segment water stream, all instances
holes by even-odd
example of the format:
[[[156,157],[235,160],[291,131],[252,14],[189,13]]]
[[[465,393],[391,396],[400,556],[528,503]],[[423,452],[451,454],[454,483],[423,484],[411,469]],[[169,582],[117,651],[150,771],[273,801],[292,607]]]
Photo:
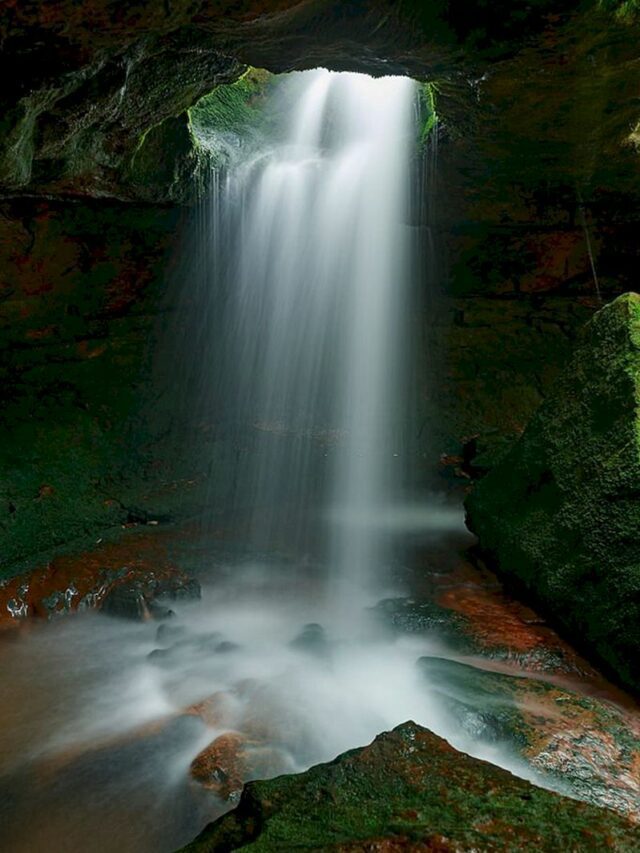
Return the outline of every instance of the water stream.
[[[248,745],[254,776],[298,771],[372,739],[378,733],[411,718],[447,736],[457,747],[527,772],[493,746],[477,743],[450,720],[417,672],[415,662],[421,655],[446,651],[433,637],[393,635],[365,609],[395,589],[388,571],[408,534],[434,538],[462,528],[461,513],[443,507],[404,506],[405,363],[409,355],[409,284],[413,244],[407,224],[410,169],[416,141],[414,84],[409,80],[317,71],[291,77],[286,95],[292,107],[280,138],[228,171],[198,236],[207,243],[211,289],[197,334],[213,342],[198,383],[201,402],[236,434],[246,435],[247,447],[228,500],[247,520],[242,552],[213,554],[199,569],[205,595],[200,603],[177,605],[175,618],[165,625],[132,624],[92,613],[38,627],[0,648],[5,674],[0,711],[0,798],[5,848],[14,851],[170,851],[191,839],[207,821],[231,806],[189,779],[189,764],[206,745],[225,732],[238,732]],[[184,711],[205,700],[214,702],[209,717]]]

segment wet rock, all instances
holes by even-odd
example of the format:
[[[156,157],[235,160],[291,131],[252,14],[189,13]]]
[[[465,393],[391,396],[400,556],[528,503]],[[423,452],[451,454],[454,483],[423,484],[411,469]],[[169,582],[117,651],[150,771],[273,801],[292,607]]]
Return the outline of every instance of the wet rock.
[[[466,502],[468,525],[478,535],[485,556],[532,597],[573,637],[596,655],[626,685],[640,690],[640,528],[638,524],[638,498],[640,487],[640,295],[628,293],[606,306],[587,324],[575,352],[519,440],[505,460],[480,481]]]
[[[178,568],[167,547],[168,537],[176,536],[175,531],[155,531],[126,531],[117,540],[96,543],[90,550],[58,556],[41,569],[0,582],[0,625],[16,624],[25,617],[50,618],[77,611],[100,610],[105,603],[108,612],[131,618],[167,619],[171,617],[173,602],[199,598],[200,584]]]
[[[467,631],[467,624],[465,619],[432,601],[426,600],[417,601],[408,597],[382,600],[373,609],[373,615],[383,623],[399,633],[435,633],[442,641],[452,643],[456,649],[464,649],[470,652],[476,650],[477,646],[473,639],[471,632]]]
[[[397,633],[424,634],[460,655],[480,655],[522,670],[552,674],[570,674],[597,680],[597,672],[582,658],[534,611],[506,593],[502,584],[493,573],[458,554],[455,545],[449,546],[445,555],[431,554],[427,566],[420,563],[411,571],[417,576],[408,582],[416,589],[415,597],[387,599],[380,602],[370,611],[378,624]]]
[[[244,784],[249,779],[269,776],[292,769],[284,754],[276,748],[249,739],[244,735],[230,731],[218,737],[194,759],[190,767],[190,775],[198,782],[225,800],[233,800],[238,798]]]
[[[195,580],[177,574],[172,577],[158,578],[152,577],[129,584],[119,584],[108,593],[102,604],[101,610],[111,616],[136,620],[155,619],[166,619],[175,614],[166,605],[166,601],[194,600],[200,598],[200,584]]]
[[[152,618],[159,621],[162,620],[167,620],[175,618],[176,614],[172,609],[152,600],[149,604],[149,611]]]
[[[512,630],[492,631],[493,636],[488,637],[485,624],[479,624],[476,618],[456,609],[447,601],[419,600],[401,598],[384,600],[373,608],[374,617],[383,625],[400,634],[424,634],[460,654],[467,655],[481,655],[496,661],[504,661],[527,670],[551,673],[583,673],[586,667],[569,648],[558,642],[553,635],[547,636],[535,626],[529,633],[529,641],[524,647],[521,642],[522,626],[511,625]],[[498,615],[505,616],[500,610],[498,596],[495,595]]]
[[[505,741],[518,748],[527,746],[527,732],[513,695],[515,678],[481,670],[469,665],[438,657],[423,657],[418,662],[419,668],[429,686],[440,698],[442,705],[468,735],[489,742]]]
[[[218,729],[230,726],[233,715],[237,708],[237,697],[231,693],[222,691],[217,692],[188,708],[185,713],[200,717],[207,726]]]
[[[329,652],[329,645],[324,628],[320,625],[315,623],[306,624],[300,634],[291,641],[291,647],[307,653],[322,657],[326,657]]]
[[[122,586],[114,589],[106,596],[102,604],[101,611],[107,614],[116,617],[134,620],[143,620],[152,618],[146,597],[140,589],[133,587],[128,587]]]
[[[74,601],[78,595],[78,591],[72,583],[66,590],[54,590],[50,595],[42,597],[41,604],[46,611],[48,617],[65,614],[71,612],[74,607]],[[80,606],[80,601],[77,605]]]
[[[147,660],[151,663],[160,666],[173,664],[177,659],[176,650],[175,652],[175,646],[165,649],[153,649],[147,656]]]
[[[196,579],[177,574],[173,576],[161,577],[153,580],[146,587],[147,594],[152,596],[152,600],[159,602],[197,600],[201,598],[201,590],[200,585]]]
[[[204,786],[212,790],[222,798],[227,799],[241,790],[247,771],[246,763],[244,758],[245,740],[241,735],[234,733],[227,733],[217,738],[192,761],[190,768],[190,773],[192,777]]]
[[[418,663],[419,669],[445,713],[471,737],[490,743],[502,742],[503,746],[549,779],[552,784],[587,802],[615,809],[640,822],[640,779],[636,771],[640,763],[640,718],[605,700],[582,695],[562,686],[530,678],[512,676],[437,657],[422,657]]]
[[[161,665],[172,665],[182,661],[186,662],[196,660],[201,660],[217,653],[227,651],[222,636],[219,632],[213,632],[209,634],[185,636],[165,648],[155,649],[147,656],[148,661]],[[234,643],[229,645],[235,648]]]
[[[184,638],[187,630],[185,626],[181,625],[163,624],[158,627],[156,634],[156,641],[165,644],[177,641]]]
[[[312,850],[540,850],[545,851],[602,849],[602,844],[619,851],[636,851],[639,837],[634,827],[618,814],[542,790],[496,767],[460,753],[426,729],[410,722],[377,737],[371,745],[342,754],[335,761],[311,768],[306,773],[246,784],[236,809],[209,826],[186,850],[192,853],[220,853],[250,845],[257,851],[301,849]]]

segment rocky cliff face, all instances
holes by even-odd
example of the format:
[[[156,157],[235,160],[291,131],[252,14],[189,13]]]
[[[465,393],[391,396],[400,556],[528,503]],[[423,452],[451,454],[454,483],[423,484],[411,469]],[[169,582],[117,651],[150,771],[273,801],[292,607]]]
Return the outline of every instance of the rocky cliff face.
[[[502,462],[479,483],[467,501],[468,519],[485,552],[547,609],[575,637],[597,654],[627,685],[637,690],[640,686],[638,585],[640,576],[637,503],[640,486],[640,463],[638,414],[640,406],[640,296],[628,293],[597,313],[585,329],[577,349],[518,442]]]
[[[184,111],[217,85],[239,78],[244,62],[276,72],[320,66],[369,72],[406,74],[436,83],[439,108],[459,152],[452,167],[462,180],[473,182],[473,195],[508,201],[518,183],[532,194],[561,187],[574,196],[576,183],[586,196],[614,185],[632,189],[637,168],[634,129],[640,118],[636,105],[634,68],[638,27],[632,14],[622,18],[599,2],[583,4],[553,0],[488,7],[485,3],[350,2],[285,0],[225,2],[139,0],[125,8],[113,0],[66,1],[46,10],[37,4],[8,3],[0,13],[1,60],[6,82],[1,99],[3,140],[0,152],[0,185],[5,192],[69,193],[130,198],[179,198],[186,188],[175,185],[197,171],[198,152],[189,133]],[[153,170],[149,160],[159,154]]]
[[[3,574],[13,574],[26,562],[42,560],[56,546],[119,526],[146,509],[161,515],[164,510],[145,494],[165,478],[167,469],[155,470],[162,458],[151,451],[163,428],[163,418],[146,390],[162,291],[167,279],[168,250],[180,218],[176,210],[129,205],[24,200],[3,203],[0,216],[0,346],[2,351],[0,517]]]

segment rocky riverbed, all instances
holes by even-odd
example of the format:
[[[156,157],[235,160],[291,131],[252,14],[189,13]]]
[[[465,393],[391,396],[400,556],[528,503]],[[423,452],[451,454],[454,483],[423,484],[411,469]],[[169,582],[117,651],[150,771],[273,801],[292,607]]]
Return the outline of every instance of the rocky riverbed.
[[[357,747],[411,715],[417,723],[381,739],[361,759],[384,748],[385,761],[401,761],[409,738],[419,738],[419,762],[434,762],[443,777],[434,788],[420,783],[412,795],[401,789],[393,809],[365,826],[350,816],[340,843],[401,845],[403,849],[426,849],[441,837],[441,849],[470,849],[476,825],[486,827],[497,849],[510,838],[552,850],[557,833],[580,817],[586,835],[566,836],[569,849],[588,849],[597,832],[608,833],[614,849],[629,849],[640,814],[640,712],[635,700],[607,681],[539,616],[505,591],[500,581],[475,558],[469,535],[455,531],[414,542],[410,559],[394,567],[391,594],[368,605],[364,641],[349,641],[309,603],[320,600],[325,582],[321,565],[308,565],[293,586],[293,611],[282,607],[282,584],[292,584],[296,562],[282,555],[249,554],[237,544],[238,526],[230,521],[204,532],[196,527],[137,525],[91,551],[63,558],[31,578],[22,611],[15,609],[16,589],[6,584],[1,604],[4,627],[0,648],[10,683],[1,710],[5,730],[15,729],[0,772],[4,790],[14,792],[6,819],[13,850],[27,851],[53,831],[69,833],[69,850],[81,850],[84,834],[91,831],[98,849],[112,849],[113,832],[123,850],[174,849],[195,836],[202,825],[240,804],[240,817],[227,818],[214,833],[246,831],[248,801],[257,809],[255,794],[242,793],[247,781],[299,772],[350,747]],[[460,761],[477,784],[496,791],[469,823],[455,804],[442,810],[442,822],[408,800],[443,795],[460,771]],[[292,809],[318,809],[303,775],[286,787]],[[497,763],[538,787],[532,787],[481,761],[472,762],[420,726],[442,734],[458,749]],[[136,787],[135,806],[154,818],[133,829],[126,819],[130,786]],[[60,811],[59,792],[79,797],[71,827]],[[502,796],[540,805],[524,812],[526,831],[512,807],[503,808]],[[98,829],[106,795],[114,829],[107,840]],[[253,602],[261,596],[263,612],[245,609],[238,582]],[[317,849],[334,849],[339,833],[316,838]],[[97,612],[65,613],[84,597]],[[349,791],[352,758],[337,763]],[[370,779],[367,796],[386,798],[385,789]],[[417,815],[399,829],[397,810]],[[232,849],[216,846],[208,833],[204,850]],[[85,777],[95,780],[94,791],[82,790]],[[175,804],[170,816],[162,806],[168,796]],[[29,829],[19,823],[36,807]],[[258,568],[268,560],[270,584]],[[340,784],[328,801],[346,796]],[[577,806],[560,796],[575,798],[593,807]],[[171,784],[157,784],[170,767]],[[334,770],[309,771],[315,780]],[[15,708],[22,708],[20,725],[16,727]],[[31,658],[42,658],[37,672],[32,667]],[[69,600],[69,608],[45,605]],[[194,597],[202,586],[203,602]]]

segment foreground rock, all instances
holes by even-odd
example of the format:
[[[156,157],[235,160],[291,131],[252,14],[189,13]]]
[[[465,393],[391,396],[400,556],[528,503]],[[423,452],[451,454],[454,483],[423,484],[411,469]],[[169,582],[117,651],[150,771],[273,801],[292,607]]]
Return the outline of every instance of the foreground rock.
[[[585,644],[629,687],[640,689],[640,513],[638,499],[640,492],[640,295],[627,293],[597,313],[585,329],[578,349],[509,456],[479,483],[467,501],[468,525],[478,535],[482,549],[492,562],[526,589],[572,636]]]
[[[208,827],[185,851],[227,851],[249,846],[253,850],[439,850],[443,851],[504,850],[586,851],[593,850],[637,851],[640,837],[631,824],[614,813],[568,799],[532,786],[503,770],[459,753],[425,728],[409,722],[376,738],[372,745],[346,753],[330,763],[317,766],[304,773],[246,785],[237,808]]]

